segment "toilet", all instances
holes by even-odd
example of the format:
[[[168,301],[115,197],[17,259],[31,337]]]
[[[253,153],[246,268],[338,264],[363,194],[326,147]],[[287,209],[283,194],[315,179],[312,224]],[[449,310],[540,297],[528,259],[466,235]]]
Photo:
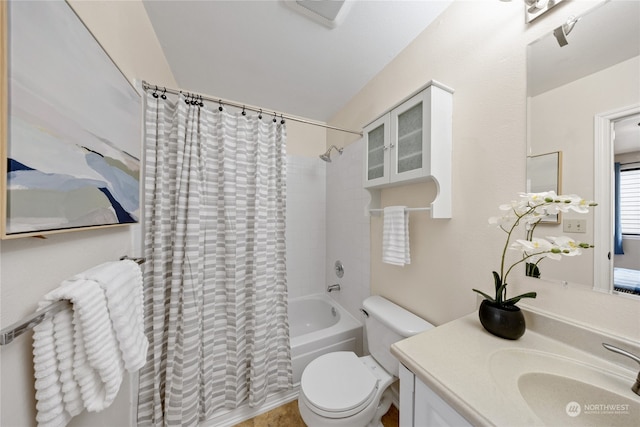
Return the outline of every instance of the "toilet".
[[[298,403],[300,413],[304,422],[310,427],[340,426],[353,427],[382,427],[381,418],[388,410],[392,401],[390,385],[398,378],[399,362],[391,355],[390,346],[395,342],[432,328],[431,324],[380,296],[370,296],[362,302],[370,356],[359,357],[354,353],[345,351],[328,353],[317,358],[308,364],[302,373]]]

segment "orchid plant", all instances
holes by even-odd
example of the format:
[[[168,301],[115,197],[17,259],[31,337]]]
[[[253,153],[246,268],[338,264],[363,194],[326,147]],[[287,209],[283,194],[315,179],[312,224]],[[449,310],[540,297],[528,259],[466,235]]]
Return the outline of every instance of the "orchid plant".
[[[581,254],[583,249],[594,247],[587,243],[578,242],[566,236],[539,238],[533,237],[533,233],[536,227],[544,217],[562,212],[588,213],[590,207],[597,206],[595,202],[585,200],[576,195],[557,195],[554,191],[539,193],[520,193],[520,199],[500,206],[500,210],[504,211],[503,215],[489,218],[489,223],[497,226],[508,235],[501,256],[500,272],[493,271],[495,286],[495,298],[477,289],[472,289],[491,302],[504,306],[514,305],[523,298],[533,298],[537,296],[536,292],[529,292],[507,299],[506,294],[507,278],[515,266],[523,263],[527,264],[527,272],[537,273],[539,263],[544,259],[560,260],[564,256],[576,256]],[[514,250],[520,252],[521,258],[508,266],[506,264],[507,250]],[[526,232],[526,239],[516,239],[512,242],[515,231],[520,225],[524,225]]]

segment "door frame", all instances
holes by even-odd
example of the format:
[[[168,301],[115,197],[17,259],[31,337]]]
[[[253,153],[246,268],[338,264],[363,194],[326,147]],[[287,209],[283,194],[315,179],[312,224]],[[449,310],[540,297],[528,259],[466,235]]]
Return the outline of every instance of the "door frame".
[[[594,210],[594,265],[593,290],[608,293],[613,293],[613,256],[614,205],[613,201],[614,195],[613,165],[614,161],[614,133],[613,128],[615,122],[630,116],[640,113],[640,103],[630,106],[602,113],[596,114],[594,118],[594,200],[599,204]]]

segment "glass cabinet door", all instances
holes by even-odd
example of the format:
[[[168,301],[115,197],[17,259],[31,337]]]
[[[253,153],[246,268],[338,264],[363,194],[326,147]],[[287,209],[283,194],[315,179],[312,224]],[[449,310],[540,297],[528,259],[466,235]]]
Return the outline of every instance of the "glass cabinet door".
[[[425,126],[426,124],[424,95],[421,93],[410,99],[392,111],[392,165],[391,182],[399,181],[416,177],[421,176],[423,171],[423,165],[425,149]]]
[[[364,133],[366,140],[366,162],[364,182],[365,186],[376,185],[388,181],[389,159],[389,139],[390,133],[389,120],[389,116],[385,115],[365,128]]]
[[[403,113],[398,115],[397,148],[397,172],[400,173],[422,168],[422,133],[423,129],[422,116],[422,110],[423,104],[420,102]]]

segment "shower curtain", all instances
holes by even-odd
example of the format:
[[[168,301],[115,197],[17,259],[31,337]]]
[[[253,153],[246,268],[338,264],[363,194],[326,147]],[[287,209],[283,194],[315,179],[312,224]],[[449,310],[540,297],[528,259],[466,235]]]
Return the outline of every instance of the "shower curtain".
[[[146,161],[145,170],[145,328],[150,344],[147,362],[139,374],[138,425],[196,425],[222,407],[232,409],[247,401],[252,407],[261,404],[269,392],[291,388],[292,377],[288,326],[285,258],[286,130],[284,124],[239,113],[235,114],[188,103],[183,94],[177,102],[146,94],[145,128]]]

